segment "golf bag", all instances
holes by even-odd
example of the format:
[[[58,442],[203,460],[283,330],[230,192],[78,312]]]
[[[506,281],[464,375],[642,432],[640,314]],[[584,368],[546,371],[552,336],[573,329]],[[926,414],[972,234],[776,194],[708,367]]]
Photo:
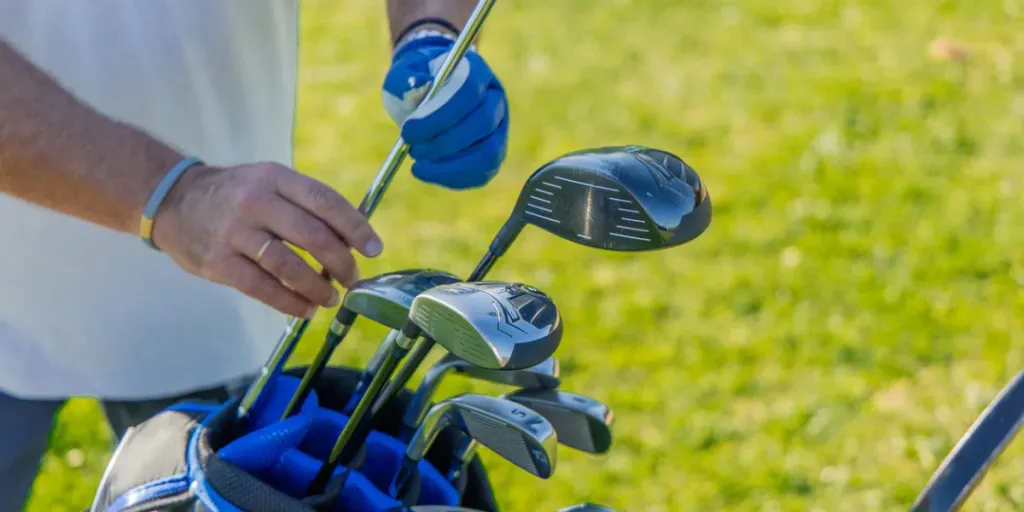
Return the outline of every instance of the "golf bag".
[[[303,496],[349,416],[343,413],[361,374],[353,369],[330,367],[325,370],[299,413],[283,422],[278,420],[304,369],[291,370],[271,381],[267,391],[244,423],[236,419],[237,399],[221,404],[181,401],[132,429],[121,439],[101,481],[90,512],[194,511],[307,512],[397,512],[414,505],[462,506],[487,511],[498,511],[486,470],[476,457],[453,486],[437,468],[447,468],[459,439],[457,431],[443,430],[419,466],[414,491],[401,502],[385,493],[401,463],[406,446],[396,437],[402,413],[411,396],[405,390],[381,410],[359,456],[346,467],[338,469],[322,494]]]

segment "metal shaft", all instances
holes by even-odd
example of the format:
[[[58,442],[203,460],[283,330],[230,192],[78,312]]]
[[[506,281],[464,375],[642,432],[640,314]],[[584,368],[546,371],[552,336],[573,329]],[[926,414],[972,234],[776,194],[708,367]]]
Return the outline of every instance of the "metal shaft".
[[[381,370],[374,377],[367,388],[366,393],[346,423],[342,431],[339,435],[328,458],[322,465],[310,486],[307,495],[321,494],[333,474],[335,469],[340,465],[342,452],[350,443],[357,431],[361,429],[361,420],[373,402],[372,398],[377,394],[392,372],[394,367],[403,356],[405,352],[394,342],[382,361]]]
[[[322,372],[336,347],[341,343],[352,328],[352,324],[343,325],[332,326],[331,332],[328,336],[328,340],[323,344],[304,374],[295,393],[283,412],[281,417],[283,421],[299,411],[311,392],[313,382]]]
[[[273,376],[280,373],[311,320],[298,317],[292,317],[266,365],[262,367],[260,373],[242,398],[237,411],[237,418],[242,419],[248,416],[266,385]],[[496,0],[480,0],[446,58],[424,97],[424,101],[434,97],[443,84],[448,80],[456,65],[461,60],[472,44]],[[378,205],[409,151],[409,145],[399,137],[371,184],[359,207],[368,220]],[[321,275],[328,276],[324,270]]]

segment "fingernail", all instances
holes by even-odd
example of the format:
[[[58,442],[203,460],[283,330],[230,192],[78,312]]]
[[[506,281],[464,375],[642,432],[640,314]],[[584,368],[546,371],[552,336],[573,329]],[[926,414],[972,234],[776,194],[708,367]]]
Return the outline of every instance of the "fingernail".
[[[312,319],[315,315],[316,314],[318,309],[316,306],[311,306],[307,312],[305,317],[308,319]]]
[[[378,238],[373,238],[369,241],[368,241],[364,247],[364,252],[367,256],[371,257],[375,257],[381,253],[383,249],[382,243]]]
[[[332,308],[338,306],[340,303],[340,296],[337,290],[332,290],[332,295],[328,302],[327,306]]]

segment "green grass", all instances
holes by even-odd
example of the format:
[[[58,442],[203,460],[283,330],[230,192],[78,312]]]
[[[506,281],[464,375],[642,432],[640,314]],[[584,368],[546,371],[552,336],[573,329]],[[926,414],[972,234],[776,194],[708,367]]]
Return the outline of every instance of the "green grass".
[[[673,150],[701,172],[715,201],[714,221],[708,232],[692,245],[654,254],[612,254],[570,245],[535,229],[528,230],[491,274],[496,279],[523,280],[551,293],[564,313],[567,334],[560,350],[565,389],[592,395],[614,407],[616,439],[611,454],[598,458],[563,449],[555,477],[538,481],[485,453],[501,502],[509,511],[550,510],[589,499],[626,511],[737,510],[905,510],[945,454],[1004,383],[1024,366],[1024,248],[1024,1],[863,0],[837,1],[519,0],[498,2],[480,48],[507,87],[513,113],[509,157],[501,175],[482,191],[453,192],[423,185],[403,171],[372,220],[385,239],[385,254],[362,265],[363,276],[408,267],[437,267],[466,275],[510,210],[526,175],[563,151],[630,142]],[[358,201],[397,134],[381,107],[379,85],[388,63],[381,0],[304,1],[297,166]],[[29,510],[79,510],[87,504],[109,452],[95,403],[79,398],[64,410]],[[968,510],[1010,510],[1024,506],[1024,451],[1013,445],[969,503]],[[337,356],[337,364],[362,364],[385,331],[361,326]],[[928,44],[941,35],[961,41],[970,53],[964,62],[930,58]],[[451,378],[443,392],[498,392],[497,388]],[[308,360],[326,326],[325,312],[301,349]]]

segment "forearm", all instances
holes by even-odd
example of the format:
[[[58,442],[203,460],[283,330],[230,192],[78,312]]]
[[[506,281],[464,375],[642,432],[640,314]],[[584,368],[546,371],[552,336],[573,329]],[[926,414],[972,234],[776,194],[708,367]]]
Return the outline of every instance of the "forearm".
[[[476,0],[388,0],[387,9],[389,20],[392,43],[396,42],[397,37],[409,26],[419,20],[426,18],[442,18],[461,30],[465,26],[476,4]],[[447,32],[450,31],[439,25],[425,25],[424,28],[433,28]]]
[[[113,229],[133,233],[138,232],[138,222],[147,199],[165,172],[183,157],[176,150],[132,126],[113,120],[92,109],[65,90],[58,83],[0,40],[0,122],[0,192]]]

